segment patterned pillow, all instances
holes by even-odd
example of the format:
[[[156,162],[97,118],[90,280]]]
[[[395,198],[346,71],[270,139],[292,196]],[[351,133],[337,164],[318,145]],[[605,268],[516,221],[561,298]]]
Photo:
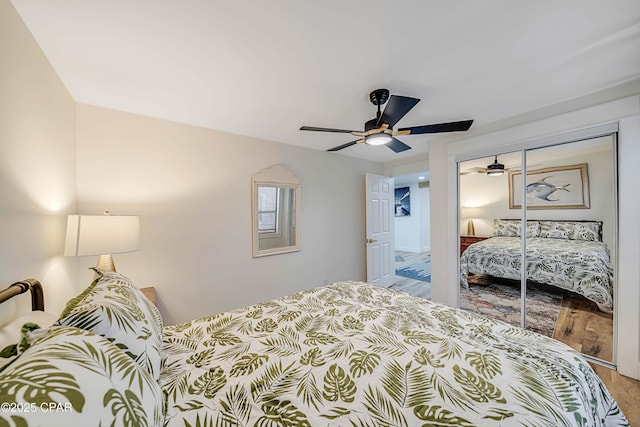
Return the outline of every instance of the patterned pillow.
[[[158,383],[151,378],[147,371],[141,368],[116,346],[104,338],[78,328],[59,326],[42,330],[32,342],[30,347],[0,374],[0,394],[4,409],[0,413],[0,425],[33,426],[83,426],[96,425],[111,426],[115,425],[160,426],[163,422],[163,393]]]
[[[162,337],[162,319],[156,307],[124,276],[118,273],[95,270],[97,277],[91,288],[79,302],[69,310],[68,314],[57,321],[56,325],[74,326],[103,336],[111,340],[149,372],[154,379],[159,379],[161,359]]]
[[[520,220],[506,219],[494,219],[494,237],[520,237],[522,228]],[[540,223],[537,221],[527,221],[527,238],[540,237]]]
[[[541,221],[541,230],[540,237],[566,239],[572,240],[601,241],[602,239],[602,221]]]

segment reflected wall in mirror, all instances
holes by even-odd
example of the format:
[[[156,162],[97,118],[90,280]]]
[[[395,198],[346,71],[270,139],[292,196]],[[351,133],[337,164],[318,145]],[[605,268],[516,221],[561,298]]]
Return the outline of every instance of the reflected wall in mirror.
[[[615,273],[617,241],[617,191],[615,134],[459,162],[460,270],[460,307],[552,337],[593,358],[614,363],[614,331]],[[504,175],[488,176],[488,166],[497,160],[505,169]],[[527,221],[524,234],[521,225],[524,217]],[[468,236],[470,230],[476,231],[474,236]],[[523,172],[523,157],[526,161]]]
[[[258,257],[300,251],[300,230],[299,226],[300,198],[300,180],[292,173],[280,165],[274,165],[253,175],[252,180],[252,242],[253,256]]]

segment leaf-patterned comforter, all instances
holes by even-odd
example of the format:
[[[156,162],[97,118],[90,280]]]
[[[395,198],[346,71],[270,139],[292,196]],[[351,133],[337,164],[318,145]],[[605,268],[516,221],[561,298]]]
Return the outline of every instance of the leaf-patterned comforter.
[[[527,238],[527,279],[562,288],[578,293],[595,302],[602,311],[609,313],[613,312],[613,271],[607,246],[603,242],[547,238]],[[470,245],[462,255],[460,261],[460,270],[461,284],[468,288],[467,276],[475,274],[486,274],[496,277],[520,280],[521,256],[521,237],[494,237]]]
[[[342,282],[164,329],[164,358],[160,382],[168,400],[166,426],[414,426],[418,425],[487,426],[598,426],[629,425],[614,400],[582,357],[564,344],[543,336],[471,313],[361,282]]]

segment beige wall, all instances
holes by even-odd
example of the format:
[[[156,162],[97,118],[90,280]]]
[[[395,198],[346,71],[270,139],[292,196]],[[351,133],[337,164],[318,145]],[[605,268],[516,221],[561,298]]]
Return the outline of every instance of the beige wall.
[[[75,104],[63,85],[9,1],[0,0],[0,256],[0,287],[27,277],[39,278],[45,287],[45,301],[53,312],[61,309],[65,301],[76,293],[72,280],[73,260],[62,257],[66,214],[75,210]],[[29,306],[29,297],[22,298],[10,307],[4,305],[0,314],[0,324],[9,317]]]
[[[85,105],[77,105],[77,149],[78,205],[80,213],[93,214],[108,210],[115,214],[138,214],[141,218],[141,248],[139,252],[114,255],[117,269],[133,278],[139,286],[152,285],[156,287],[159,306],[167,323],[174,323],[257,302],[343,279],[365,280],[364,213],[364,172],[381,173],[383,165],[348,157]],[[271,164],[281,164],[301,179],[301,252],[253,259],[251,255],[251,176]],[[81,258],[85,264],[92,265],[93,259]]]

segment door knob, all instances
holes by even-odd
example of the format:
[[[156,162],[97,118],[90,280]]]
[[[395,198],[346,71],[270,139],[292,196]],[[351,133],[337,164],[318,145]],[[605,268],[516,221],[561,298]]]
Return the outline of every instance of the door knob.
[[[378,241],[374,239],[366,239],[366,243],[373,243]]]

